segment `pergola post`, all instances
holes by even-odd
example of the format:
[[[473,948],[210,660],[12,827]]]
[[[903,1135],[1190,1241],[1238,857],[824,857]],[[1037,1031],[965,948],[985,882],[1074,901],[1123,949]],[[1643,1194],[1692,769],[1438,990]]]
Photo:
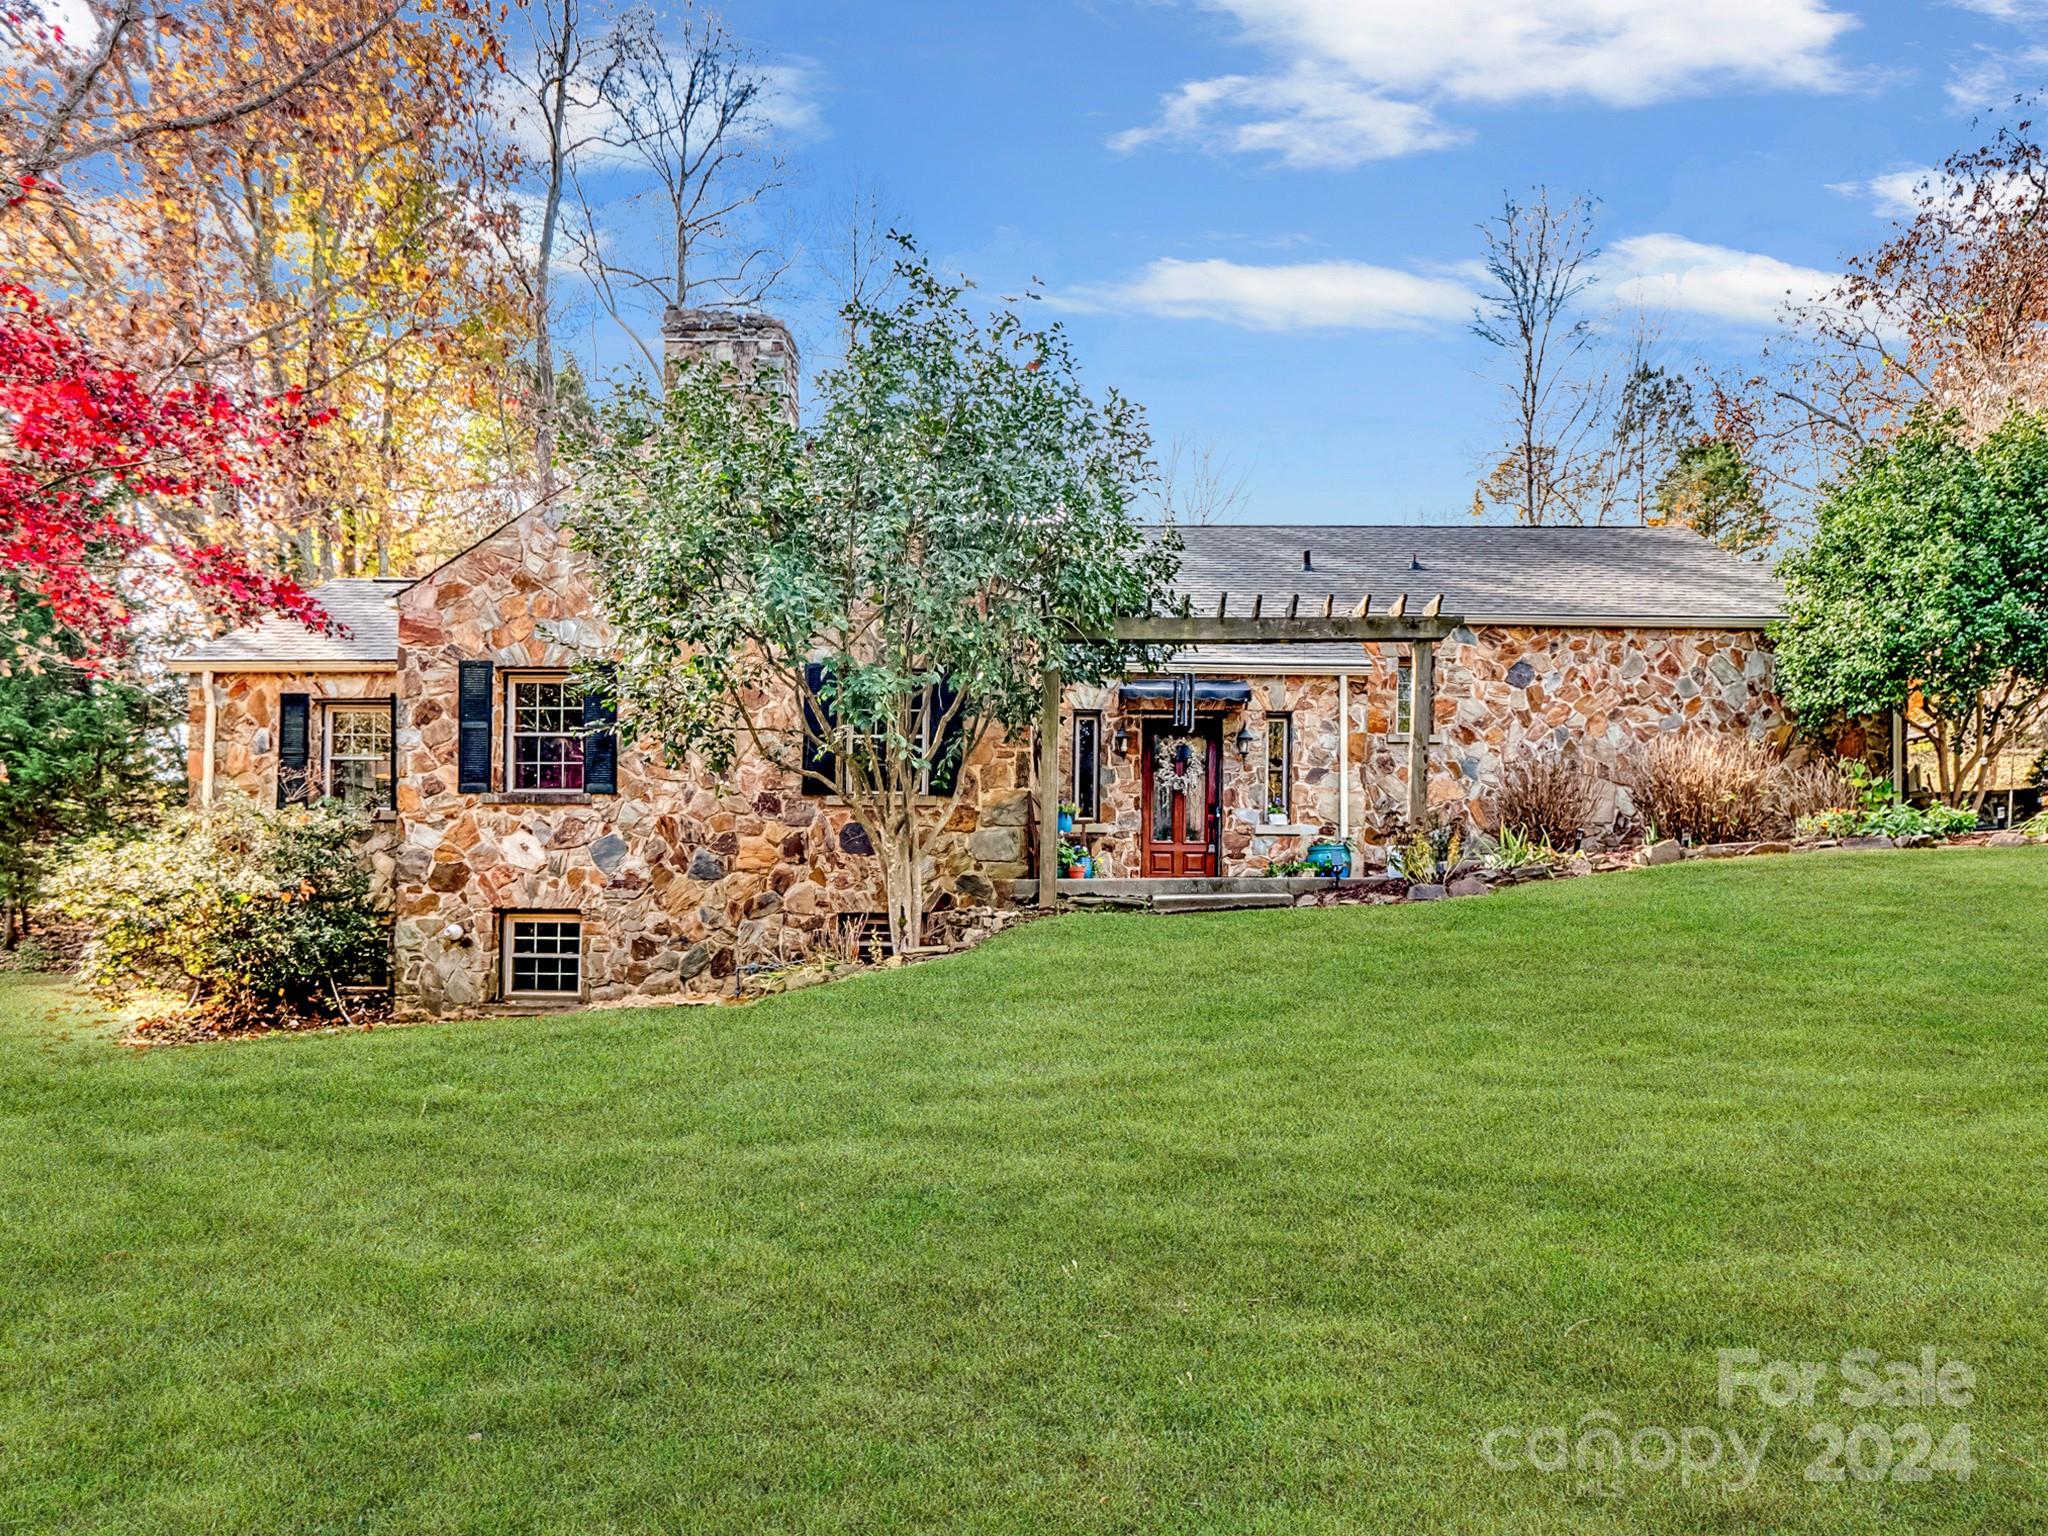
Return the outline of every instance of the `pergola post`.
[[[1411,830],[1419,830],[1426,822],[1428,814],[1428,745],[1433,723],[1434,686],[1433,675],[1433,643],[1419,639],[1411,642],[1411,692],[1409,718],[1408,789],[1408,822]]]
[[[1038,731],[1037,906],[1049,909],[1055,905],[1058,873],[1059,739],[1061,691],[1061,677],[1058,667],[1046,667],[1042,674],[1042,698]]]
[[[1903,708],[1893,708],[1890,719],[1890,763],[1894,804],[1904,803],[1906,775],[1905,718]]]

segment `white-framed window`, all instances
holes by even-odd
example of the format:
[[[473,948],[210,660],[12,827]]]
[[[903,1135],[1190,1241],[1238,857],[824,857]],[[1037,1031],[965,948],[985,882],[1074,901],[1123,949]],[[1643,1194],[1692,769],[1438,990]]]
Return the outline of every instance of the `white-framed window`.
[[[325,709],[324,774],[327,795],[355,806],[377,808],[392,806],[392,710],[388,699],[367,703],[329,703]]]
[[[513,675],[507,678],[507,739],[506,744],[507,784],[515,791],[581,791],[584,787],[583,707],[580,689],[568,675],[531,676]]]
[[[1292,716],[1287,714],[1271,714],[1266,719],[1266,807],[1268,815],[1291,816],[1291,782]]]
[[[503,919],[503,991],[505,998],[555,998],[580,996],[582,985],[581,965],[583,926],[579,917],[556,913],[512,913]]]
[[[1100,711],[1080,711],[1074,716],[1071,782],[1073,803],[1078,807],[1080,820],[1095,821],[1099,813],[1099,789],[1103,717]]]

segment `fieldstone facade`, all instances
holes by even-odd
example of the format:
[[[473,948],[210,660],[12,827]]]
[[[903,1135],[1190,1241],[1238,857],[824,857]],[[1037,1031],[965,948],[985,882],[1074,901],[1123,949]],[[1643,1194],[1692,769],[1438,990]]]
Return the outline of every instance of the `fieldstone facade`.
[[[616,795],[507,790],[504,730],[493,731],[490,793],[463,793],[457,786],[459,664],[488,659],[499,676],[562,671],[604,655],[611,640],[560,516],[530,512],[406,591],[399,606],[399,847],[395,882],[397,990],[401,1011],[439,1015],[489,1005],[499,996],[501,921],[508,912],[577,914],[584,922],[586,995],[591,1000],[729,991],[740,968],[794,962],[849,942],[848,920],[883,909],[878,870],[865,831],[834,798],[806,792],[796,775],[749,755],[722,779],[693,763],[669,765],[621,740]],[[1023,875],[1028,815],[1027,754],[1014,745],[988,740],[970,756],[961,808],[931,847],[940,904],[989,901],[996,881]]]
[[[843,952],[883,903],[868,837],[843,805],[754,756],[719,778],[693,762],[667,764],[620,740],[615,794],[507,789],[506,682],[534,674],[560,674],[605,655],[612,641],[559,512],[533,510],[399,594],[395,671],[214,673],[215,788],[275,797],[278,696],[303,691],[319,701],[397,697],[395,801],[370,852],[394,921],[394,986],[400,1014],[433,1016],[489,1008],[503,1001],[503,939],[509,914],[579,919],[584,1000],[730,994],[740,972]],[[1631,813],[1617,773],[1631,745],[1686,727],[1781,740],[1789,729],[1771,689],[1771,654],[1754,628],[1463,627],[1438,646],[1429,803],[1440,816],[1489,826],[1501,770],[1521,752],[1570,747],[1603,784],[1593,831]],[[1405,814],[1407,747],[1395,696],[1403,645],[1365,646],[1343,680],[1332,667],[1247,677],[1251,702],[1218,711],[1223,743],[1220,873],[1253,876],[1346,829],[1368,847],[1395,835]],[[1034,868],[1033,758],[1030,740],[984,740],[968,755],[959,805],[931,848],[936,913],[1001,903]],[[1116,688],[1071,688],[1063,721],[1061,798],[1071,798],[1072,718],[1081,709],[1102,714],[1098,811],[1073,834],[1096,855],[1098,875],[1139,874],[1145,825],[1138,741],[1157,704],[1124,706]],[[460,765],[462,664],[488,661],[495,690],[488,791],[463,790]],[[1290,717],[1291,774],[1285,821],[1274,826],[1266,808],[1265,724],[1279,712]],[[204,695],[194,679],[192,784],[203,781]]]
[[[1630,747],[1689,725],[1785,743],[1791,728],[1771,687],[1771,652],[1757,630],[1463,627],[1436,648],[1435,726],[1430,751],[1430,805],[1442,818],[1488,828],[1496,819],[1491,797],[1506,764],[1525,752],[1569,749],[1596,779],[1595,809],[1587,831],[1603,833],[1634,812],[1618,777]],[[1253,677],[1249,706],[1220,713],[1224,735],[1220,866],[1225,875],[1252,875],[1304,855],[1311,842],[1349,832],[1368,846],[1396,837],[1407,815],[1407,733],[1397,730],[1402,646],[1361,646],[1361,662],[1345,684],[1329,673]],[[1074,835],[1096,855],[1098,875],[1131,876],[1140,870],[1145,821],[1138,744],[1142,722],[1157,707],[1119,708],[1115,689],[1073,689],[1063,725],[1062,773],[1071,777],[1073,710],[1102,711],[1105,749],[1098,814]],[[1291,719],[1291,783],[1286,820],[1277,827],[1268,820],[1264,755],[1268,717],[1283,713]],[[1246,726],[1252,746],[1241,760],[1233,743]],[[1343,743],[1337,727],[1344,693],[1350,702]],[[1348,814],[1339,785],[1347,763],[1351,777]]]

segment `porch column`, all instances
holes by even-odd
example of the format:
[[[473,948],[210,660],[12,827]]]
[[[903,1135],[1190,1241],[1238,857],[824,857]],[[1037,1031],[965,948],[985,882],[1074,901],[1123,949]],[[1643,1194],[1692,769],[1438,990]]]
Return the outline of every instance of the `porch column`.
[[[1411,829],[1418,829],[1426,822],[1428,811],[1428,745],[1433,723],[1433,645],[1428,640],[1411,641],[1411,684],[1408,777],[1408,821]]]
[[[1037,838],[1038,906],[1051,909],[1056,899],[1059,787],[1059,740],[1061,685],[1060,671],[1055,667],[1047,667],[1042,674],[1042,697],[1038,736],[1038,791]]]

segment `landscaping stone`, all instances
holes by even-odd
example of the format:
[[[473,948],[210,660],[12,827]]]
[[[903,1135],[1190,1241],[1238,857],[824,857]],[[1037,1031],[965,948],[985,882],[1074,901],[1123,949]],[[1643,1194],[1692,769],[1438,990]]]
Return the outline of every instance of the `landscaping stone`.
[[[1424,883],[1409,887],[1406,898],[1411,901],[1433,901],[1445,899],[1449,893],[1445,886],[1432,883]]]
[[[1467,875],[1451,881],[1446,889],[1449,896],[1456,898],[1487,895],[1490,889],[1487,881],[1475,875]]]
[[[1574,856],[1565,862],[1560,871],[1563,875],[1575,877],[1590,875],[1596,871],[1591,859],[1582,854]]]
[[[1748,852],[1753,855],[1769,855],[1784,854],[1791,851],[1791,844],[1785,841],[1767,840],[1752,844]]]
[[[1399,897],[1407,894],[1407,883],[1401,876],[1383,875],[1341,882],[1335,885],[1332,893],[1339,898]]]
[[[1749,842],[1729,842],[1703,845],[1693,851],[1693,857],[1712,859],[1746,856],[1755,850],[1756,844]]]
[[[1893,848],[1897,845],[1892,838],[1880,835],[1862,835],[1842,839],[1839,845],[1844,850],[1866,851]]]
[[[1684,856],[1684,848],[1676,841],[1667,839],[1644,848],[1638,857],[1641,864],[1647,867],[1663,866],[1679,862]]]
[[[1992,833],[1986,840],[1986,846],[1999,847],[2011,847],[2026,846],[2029,840],[2024,834],[2016,830],[2008,829]]]

